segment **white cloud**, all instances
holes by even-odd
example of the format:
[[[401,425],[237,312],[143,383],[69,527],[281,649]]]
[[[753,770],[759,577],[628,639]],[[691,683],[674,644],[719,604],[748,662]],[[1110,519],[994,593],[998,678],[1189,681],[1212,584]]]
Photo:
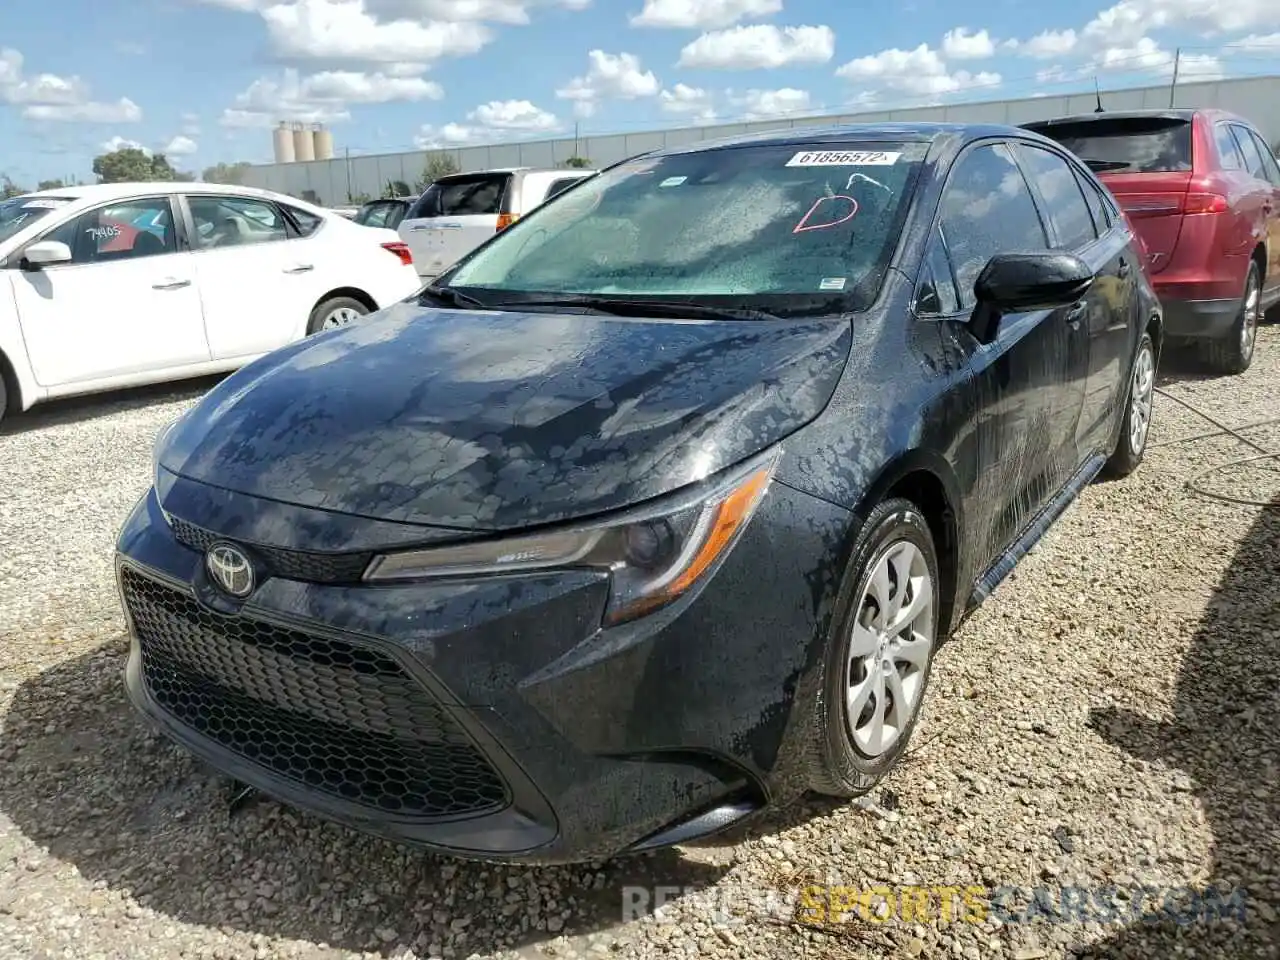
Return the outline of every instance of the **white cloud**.
[[[546,134],[558,130],[561,124],[554,114],[539,108],[528,100],[509,100],[505,101],[492,101],[478,106],[467,114],[468,124],[449,123],[439,127],[424,124],[415,139],[415,144],[422,149],[433,149],[445,146],[497,142],[518,135]]]
[[[142,120],[142,112],[136,103],[125,97],[111,103],[91,100],[89,86],[78,76],[64,77],[47,72],[28,76],[24,71],[25,59],[19,51],[11,48],[0,49],[0,101],[23,107],[22,116],[29,120],[59,122],[108,123],[132,123]]]
[[[386,63],[429,62],[448,56],[466,56],[478,52],[494,37],[490,28],[473,21],[413,20],[406,19],[380,21],[368,11],[363,0],[297,0],[265,7],[260,11],[275,51],[282,56]]]
[[[780,12],[783,8],[782,0],[645,0],[643,10],[629,19],[632,26],[689,29],[717,29],[730,26],[743,20],[758,19]]]
[[[195,154],[198,150],[198,144],[192,139],[186,136],[179,135],[172,138],[163,149],[162,152],[167,155],[178,156],[187,156]]]
[[[1237,49],[1249,52],[1280,53],[1280,31],[1266,35],[1251,34],[1228,45],[1233,49]]]
[[[780,28],[774,25],[756,24],[705,33],[684,47],[679,58],[679,66],[716,69],[774,69],[789,65],[826,63],[834,56],[835,34],[828,26],[801,26]]]
[[[285,69],[279,78],[259,78],[237,97],[232,106],[223,112],[221,121],[224,126],[241,127],[257,127],[270,126],[279,121],[295,121],[311,123],[336,122],[350,118],[348,105],[442,99],[443,91],[437,83],[418,77],[396,77],[381,73],[368,74],[354,71],[328,71],[302,76],[294,69]]]
[[[742,110],[745,119],[764,119],[797,115],[812,111],[811,97],[807,91],[793,88],[784,88],[775,90],[757,89],[748,90],[743,96],[733,98],[734,104]]]
[[[659,97],[662,110],[667,113],[690,116],[698,120],[704,121],[714,119],[716,115],[714,104],[714,95],[705,89],[693,87],[678,82],[671,88],[662,90]]]
[[[600,101],[610,99],[631,100],[656,96],[662,87],[653,72],[644,70],[638,57],[631,53],[609,54],[597,48],[589,52],[589,68],[586,74],[574,78],[555,92],[558,98],[573,101],[578,116],[592,116]]]
[[[104,152],[109,153],[124,149],[138,149],[148,156],[152,156],[152,151],[137,141],[125,138],[118,135],[108,140],[101,143],[100,147]]]
[[[530,23],[530,9],[535,7],[558,6],[580,11],[590,5],[590,0],[365,0],[365,5],[371,14],[393,20],[453,22],[489,22],[513,25],[523,25]]]
[[[1002,79],[998,73],[984,71],[975,74],[964,70],[950,72],[943,57],[925,43],[911,50],[894,48],[850,61],[836,71],[837,76],[868,84],[872,89],[885,88],[915,95],[933,96],[951,93],[971,88],[986,89],[999,85]]]
[[[1071,53],[1078,43],[1078,35],[1073,29],[1057,31],[1046,30],[1025,41],[1007,41],[1005,45],[1028,57],[1039,59],[1051,59],[1061,57]]]
[[[984,59],[993,56],[995,52],[995,44],[988,31],[984,29],[975,33],[964,27],[960,27],[950,31],[944,35],[942,43],[942,52],[947,58],[955,60]]]

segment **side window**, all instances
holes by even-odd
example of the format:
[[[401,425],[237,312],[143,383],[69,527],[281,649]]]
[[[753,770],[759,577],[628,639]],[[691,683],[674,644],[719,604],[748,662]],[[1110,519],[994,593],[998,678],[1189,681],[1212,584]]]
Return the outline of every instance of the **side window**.
[[[1245,170],[1245,164],[1230,128],[1226,123],[1217,123],[1214,127],[1214,137],[1220,158],[1222,168],[1229,170]]]
[[[916,300],[916,312],[923,316],[944,316],[954,314],[960,310],[960,303],[953,277],[951,264],[947,254],[940,230],[935,230],[931,236],[920,274],[920,282]]]
[[[964,155],[953,170],[941,203],[941,223],[949,244],[962,307],[969,308],[974,304],[973,286],[978,275],[991,257],[999,253],[1047,249],[1048,242],[1044,227],[1023,174],[1005,144],[981,146]]]
[[[1244,160],[1245,168],[1251,175],[1260,179],[1266,179],[1262,158],[1247,129],[1236,125],[1232,125],[1232,130]]]
[[[114,262],[178,252],[169,197],[156,197],[115,203],[86,212],[70,223],[64,225],[47,238],[68,243],[73,253],[73,263],[82,264]]]
[[[1280,186],[1280,164],[1268,145],[1256,131],[1250,131],[1254,142],[1258,149],[1262,159],[1264,171],[1268,180],[1274,185]]]
[[[193,244],[197,249],[205,249],[247,245],[288,239],[288,228],[281,212],[271,203],[255,199],[227,196],[190,196],[188,202],[195,228]]]
[[[584,178],[562,178],[552,182],[548,188],[546,195],[546,201],[550,199],[582,180]]]
[[[1111,220],[1101,194],[1094,184],[1080,172],[1076,171],[1077,182],[1084,195],[1098,235],[1103,236],[1111,227]]]
[[[1019,148],[1027,162],[1029,176],[1034,181],[1045,204],[1045,212],[1054,226],[1057,249],[1077,250],[1097,238],[1093,220],[1077,179],[1069,163],[1060,155],[1036,146],[1024,144]]]
[[[319,227],[323,221],[321,217],[291,206],[286,208],[288,214],[297,226],[300,237],[306,237],[312,235]]]

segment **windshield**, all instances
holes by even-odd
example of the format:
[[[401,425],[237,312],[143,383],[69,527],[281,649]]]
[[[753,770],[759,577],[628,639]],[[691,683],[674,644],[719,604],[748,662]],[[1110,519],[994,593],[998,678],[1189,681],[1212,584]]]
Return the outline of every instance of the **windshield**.
[[[0,202],[0,241],[6,240],[37,221],[42,219],[52,212],[72,202],[66,198],[38,197],[18,197]]]
[[[823,144],[821,150],[779,145],[749,146],[637,159],[598,174],[535,209],[440,279],[440,284],[475,289],[486,302],[499,303],[563,294],[696,300],[710,305],[750,307],[783,316],[865,309],[875,297],[893,251],[927,143],[876,143]]]
[[[1191,123],[1179,118],[1116,118],[1045,127],[1039,131],[1055,140],[1084,160],[1107,162],[1106,172],[1162,173],[1191,171],[1192,167]]]

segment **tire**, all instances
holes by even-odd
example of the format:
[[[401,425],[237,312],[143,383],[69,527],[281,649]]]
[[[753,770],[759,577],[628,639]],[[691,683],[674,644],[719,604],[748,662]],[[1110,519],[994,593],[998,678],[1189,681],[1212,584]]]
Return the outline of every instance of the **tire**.
[[[1255,352],[1257,331],[1261,312],[1261,270],[1256,260],[1251,260],[1247,274],[1239,312],[1228,337],[1208,342],[1204,352],[1207,365],[1213,372],[1230,375],[1243,373],[1250,367]]]
[[[909,743],[926,692],[939,631],[940,587],[936,550],[924,515],[908,500],[894,498],[881,503],[868,516],[857,539],[841,585],[832,631],[826,643],[824,677],[815,705],[812,750],[808,765],[809,787],[819,793],[842,798],[856,797],[870,790],[895,764]],[[885,645],[881,630],[860,631],[866,649],[878,649],[872,660],[887,652],[899,678],[899,690],[913,699],[895,726],[892,743],[877,750],[868,736],[869,725],[848,723],[850,686],[871,689],[857,722],[895,704],[892,695],[882,700],[876,692],[888,689],[861,657],[854,663],[854,626],[877,619],[874,574],[896,567],[907,572],[912,587],[918,590],[923,576],[927,576],[931,594],[920,610],[928,619],[915,621],[925,642],[910,661],[900,660]],[[903,600],[905,585],[899,577],[899,590],[888,595]],[[892,719],[892,710],[886,710],[886,719]]]
[[[370,311],[364,303],[351,297],[335,297],[323,301],[315,307],[310,317],[307,328],[307,336],[313,335],[326,329],[336,329],[361,316],[367,315]],[[336,323],[330,323],[337,316],[345,316],[346,319]]]
[[[1132,474],[1143,461],[1149,436],[1155,386],[1156,361],[1153,342],[1149,333],[1144,332],[1139,342],[1129,380],[1116,445],[1103,470],[1108,477],[1120,478]]]
[[[0,423],[3,423],[7,409],[8,395],[7,386],[4,378],[3,371],[0,371]]]

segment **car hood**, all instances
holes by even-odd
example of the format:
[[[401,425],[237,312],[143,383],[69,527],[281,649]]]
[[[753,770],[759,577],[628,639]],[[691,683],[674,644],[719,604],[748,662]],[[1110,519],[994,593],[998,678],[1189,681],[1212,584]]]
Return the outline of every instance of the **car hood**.
[[[849,321],[700,321],[641,320],[575,313],[432,310],[405,302],[337,331],[306,339],[251,363],[213,389],[162,439],[158,465],[180,476],[243,494],[374,519],[475,531],[509,529],[595,514],[662,495],[751,456],[815,419],[829,401],[849,354],[851,331]]]

